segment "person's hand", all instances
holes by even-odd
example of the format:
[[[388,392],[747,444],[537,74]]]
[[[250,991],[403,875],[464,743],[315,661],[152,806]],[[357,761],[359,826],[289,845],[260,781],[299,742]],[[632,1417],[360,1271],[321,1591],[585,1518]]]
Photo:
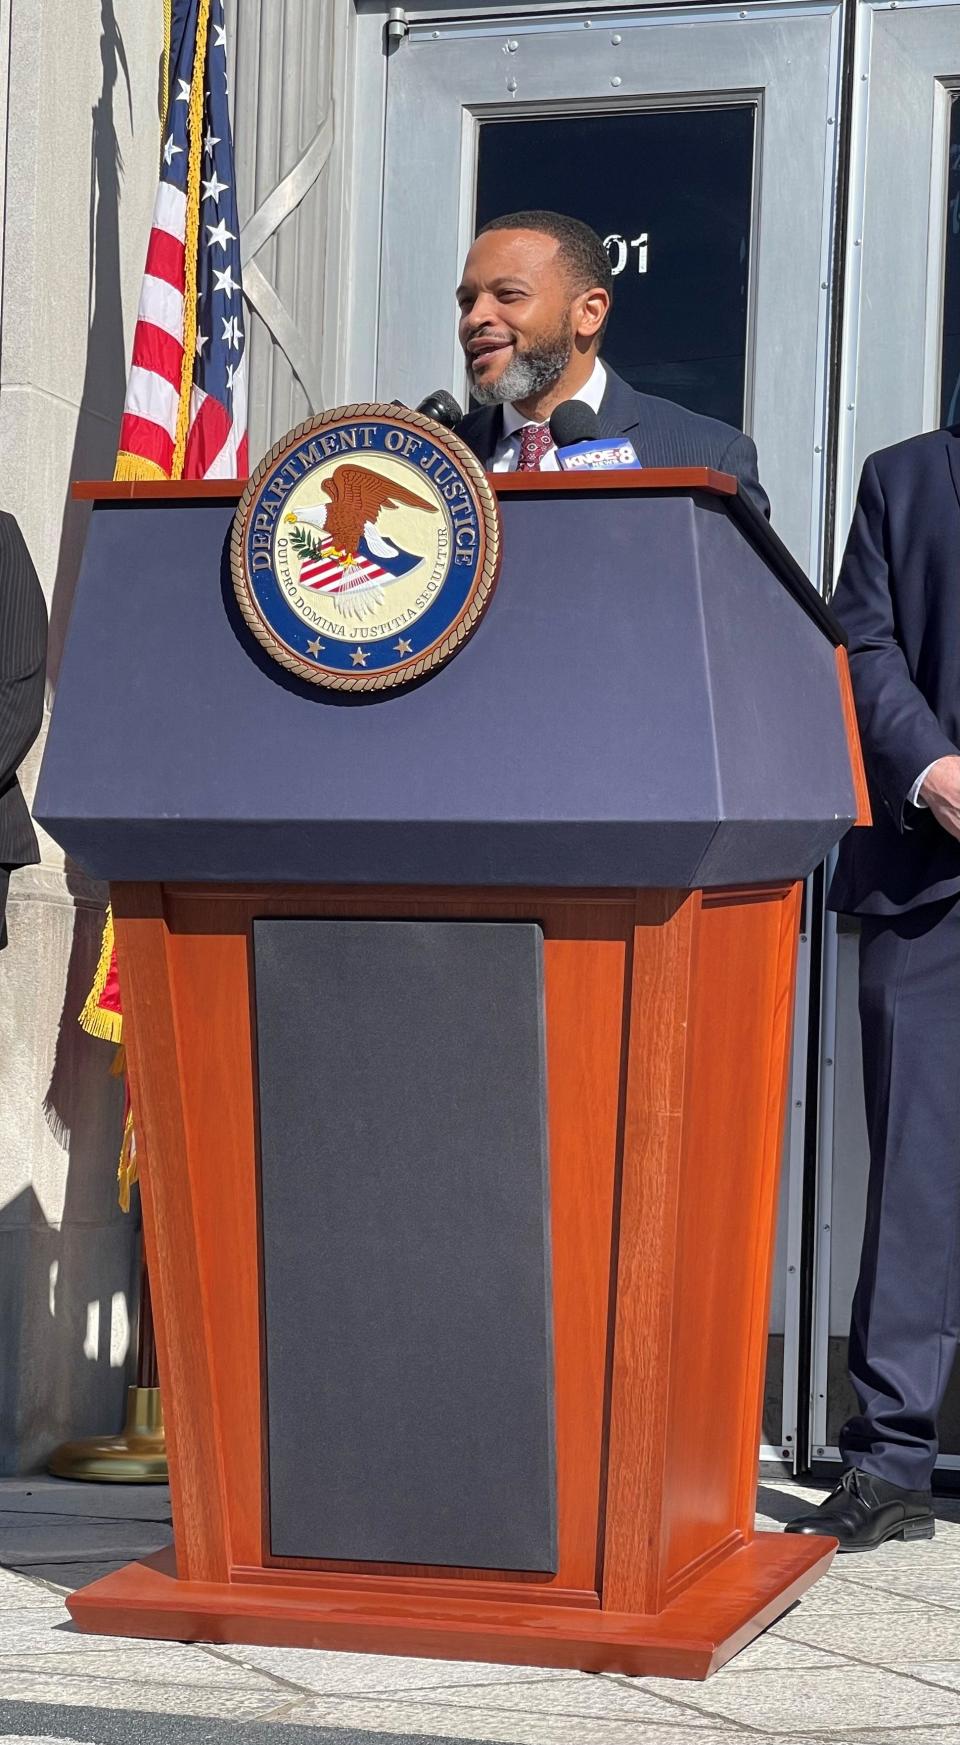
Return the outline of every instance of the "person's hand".
[[[929,808],[940,825],[953,837],[960,840],[960,755],[950,755],[937,760],[928,771],[920,789],[920,797]]]

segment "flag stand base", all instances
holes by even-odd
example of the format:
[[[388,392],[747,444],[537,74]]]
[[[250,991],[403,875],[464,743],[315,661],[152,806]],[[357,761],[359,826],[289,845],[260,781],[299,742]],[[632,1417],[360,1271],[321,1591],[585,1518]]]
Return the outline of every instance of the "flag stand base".
[[[119,1435],[87,1438],[62,1444],[51,1454],[47,1469],[57,1477],[98,1482],[129,1483],[166,1483],[169,1479],[160,1388],[133,1386],[128,1389],[126,1419],[123,1431]]]
[[[141,1238],[137,1384],[128,1388],[125,1425],[120,1435],[91,1437],[67,1442],[56,1448],[48,1460],[48,1470],[55,1476],[74,1480],[134,1484],[167,1483],[169,1478],[162,1403],[160,1394],[149,1280]]]

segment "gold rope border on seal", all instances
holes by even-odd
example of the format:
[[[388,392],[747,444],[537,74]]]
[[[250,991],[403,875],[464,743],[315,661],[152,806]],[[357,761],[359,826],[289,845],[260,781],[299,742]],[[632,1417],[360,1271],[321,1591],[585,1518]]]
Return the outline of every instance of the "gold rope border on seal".
[[[231,573],[239,608],[251,633],[272,658],[286,670],[325,689],[375,692],[403,686],[443,665],[471,635],[487,607],[500,574],[501,538],[499,507],[487,475],[471,449],[459,437],[417,411],[380,403],[357,403],[318,414],[291,430],[263,457],[247,483],[235,513],[230,542]],[[474,588],[458,619],[441,641],[415,659],[386,672],[347,674],[320,667],[297,656],[265,622],[257,608],[245,556],[245,532],[248,511],[266,476],[274,471],[282,458],[310,436],[335,424],[365,420],[377,419],[396,427],[401,426],[426,432],[439,449],[446,450],[472,484],[480,507],[483,547]]]

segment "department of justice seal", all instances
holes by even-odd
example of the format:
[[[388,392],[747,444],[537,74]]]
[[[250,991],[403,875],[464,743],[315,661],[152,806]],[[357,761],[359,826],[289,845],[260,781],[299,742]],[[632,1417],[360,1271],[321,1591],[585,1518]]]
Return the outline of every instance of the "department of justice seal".
[[[479,621],[496,584],[500,555],[499,508],[479,461],[461,440],[422,414],[381,404],[344,406],[306,421],[276,444],[251,476],[237,509],[230,543],[234,588],[245,620],[260,643],[282,666],[313,683],[341,690],[383,690],[430,673],[458,651]]]

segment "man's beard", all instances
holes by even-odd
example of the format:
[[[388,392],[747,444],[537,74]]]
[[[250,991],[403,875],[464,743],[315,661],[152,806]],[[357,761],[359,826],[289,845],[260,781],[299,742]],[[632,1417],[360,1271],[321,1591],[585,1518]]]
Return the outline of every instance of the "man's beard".
[[[472,369],[468,369],[471,393],[481,406],[521,402],[554,385],[569,363],[573,349],[573,337],[569,331],[560,330],[550,338],[544,338],[521,353],[515,351],[506,367],[494,381],[481,384],[474,381]]]

